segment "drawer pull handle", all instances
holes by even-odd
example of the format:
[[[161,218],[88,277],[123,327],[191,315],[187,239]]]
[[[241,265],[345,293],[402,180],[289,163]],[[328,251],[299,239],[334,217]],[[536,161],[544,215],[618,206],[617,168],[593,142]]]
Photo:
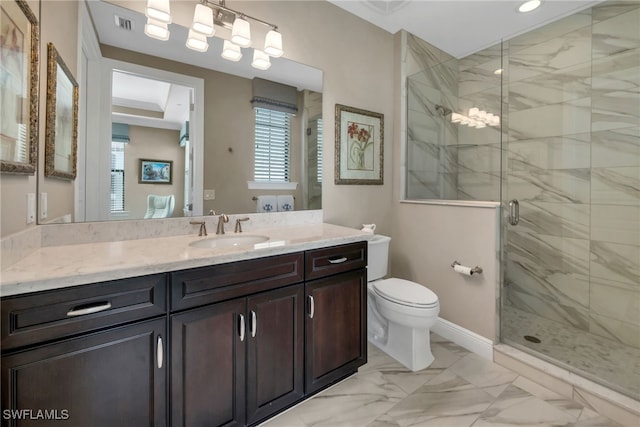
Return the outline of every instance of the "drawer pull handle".
[[[313,296],[310,295],[308,296],[309,300],[309,318],[313,319],[314,315],[315,307],[314,300]]]
[[[163,365],[163,352],[164,354],[162,337],[158,334],[157,345],[157,365],[158,369],[161,369]]]
[[[111,302],[100,302],[96,303],[87,305],[78,306],[68,311],[67,316],[71,317],[84,315],[94,313],[100,312],[111,308]]]
[[[339,258],[331,259],[327,260],[332,264],[339,264],[344,262],[348,260],[348,258],[346,257],[341,257]]]
[[[241,342],[244,341],[245,335],[245,320],[244,315],[240,314],[239,316],[240,324],[239,326],[240,330],[239,335],[240,333],[240,340]]]
[[[251,326],[250,324],[251,337],[255,337],[256,336],[257,328],[257,321],[256,312],[253,310],[251,310]]]

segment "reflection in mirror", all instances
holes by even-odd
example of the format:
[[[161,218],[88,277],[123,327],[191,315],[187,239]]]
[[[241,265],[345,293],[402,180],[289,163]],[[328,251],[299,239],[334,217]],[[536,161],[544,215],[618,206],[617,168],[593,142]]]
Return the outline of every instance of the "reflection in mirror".
[[[0,73],[0,168],[2,172],[31,174],[35,173],[38,138],[38,72],[39,31],[37,18],[25,1],[2,1],[0,5]]]
[[[194,52],[184,47],[188,29],[175,23],[170,25],[172,38],[164,43],[144,35],[145,15],[137,11],[140,1],[130,8],[101,1],[91,1],[86,4],[94,27],[98,58],[79,58],[79,64],[88,64],[86,74],[79,77],[81,96],[89,97],[86,103],[84,123],[85,134],[78,140],[82,145],[75,206],[67,208],[75,221],[97,221],[117,219],[143,219],[147,211],[149,196],[174,196],[173,217],[206,214],[212,210],[229,214],[256,212],[258,207],[256,199],[260,196],[293,196],[293,209],[321,209],[322,74],[320,70],[282,58],[272,58],[272,65],[266,72],[251,68],[251,52],[247,49],[241,62],[231,62],[220,58],[222,39],[212,37],[208,53]],[[256,116],[259,110],[252,105],[254,76],[295,89],[296,114],[290,116],[289,141],[285,147],[290,170],[284,186],[256,182]],[[139,183],[140,159],[153,159],[173,162],[173,184]],[[99,96],[83,95],[83,90],[90,92],[100,87]],[[194,7],[196,3],[176,3],[176,7]],[[114,21],[131,23],[119,28]]]
[[[45,159],[45,176],[49,176],[73,180],[76,176],[77,154],[78,91],[78,85],[73,76],[53,44],[48,42],[47,49],[47,89],[46,112]]]

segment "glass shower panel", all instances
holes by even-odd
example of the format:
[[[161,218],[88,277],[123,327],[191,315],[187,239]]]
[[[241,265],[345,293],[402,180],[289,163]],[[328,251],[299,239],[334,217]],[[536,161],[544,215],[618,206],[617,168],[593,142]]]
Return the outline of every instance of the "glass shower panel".
[[[542,357],[635,398],[640,398],[640,280],[640,63],[640,4],[634,3],[606,2],[510,40],[505,65],[507,116],[503,206],[516,199],[519,203],[519,225],[505,224],[503,261],[505,268],[502,298],[501,337],[504,342],[534,352]]]

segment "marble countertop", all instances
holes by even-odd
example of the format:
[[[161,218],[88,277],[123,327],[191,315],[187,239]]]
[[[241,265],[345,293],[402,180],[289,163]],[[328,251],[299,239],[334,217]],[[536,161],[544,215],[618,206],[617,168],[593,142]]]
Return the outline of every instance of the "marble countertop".
[[[200,248],[189,246],[192,242],[207,238],[216,238],[215,233],[205,237],[189,235],[133,240],[43,247],[2,271],[0,275],[0,296],[8,296],[37,291],[56,289],[85,284],[231,262],[367,240],[369,234],[355,229],[323,223],[254,229],[241,234],[267,236],[270,240],[251,246],[244,246],[217,248]]]

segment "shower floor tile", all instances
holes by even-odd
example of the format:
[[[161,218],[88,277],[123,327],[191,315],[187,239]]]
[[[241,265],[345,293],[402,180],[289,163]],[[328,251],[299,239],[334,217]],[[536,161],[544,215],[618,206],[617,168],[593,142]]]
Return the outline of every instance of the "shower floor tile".
[[[355,375],[322,392],[261,425],[263,427],[314,427],[318,426],[383,427],[431,426],[436,427],[577,426],[620,427],[620,425],[600,415],[592,409],[567,399],[500,366],[484,359],[432,333],[432,350],[436,359],[430,367],[418,372],[412,372],[374,346],[368,345],[368,363]]]
[[[502,337],[506,342],[526,347],[542,355],[560,362],[566,368],[592,380],[640,401],[640,349],[601,337],[515,308],[511,306],[504,306],[502,312]],[[533,336],[540,339],[541,343],[533,343],[526,340],[523,336]]]

